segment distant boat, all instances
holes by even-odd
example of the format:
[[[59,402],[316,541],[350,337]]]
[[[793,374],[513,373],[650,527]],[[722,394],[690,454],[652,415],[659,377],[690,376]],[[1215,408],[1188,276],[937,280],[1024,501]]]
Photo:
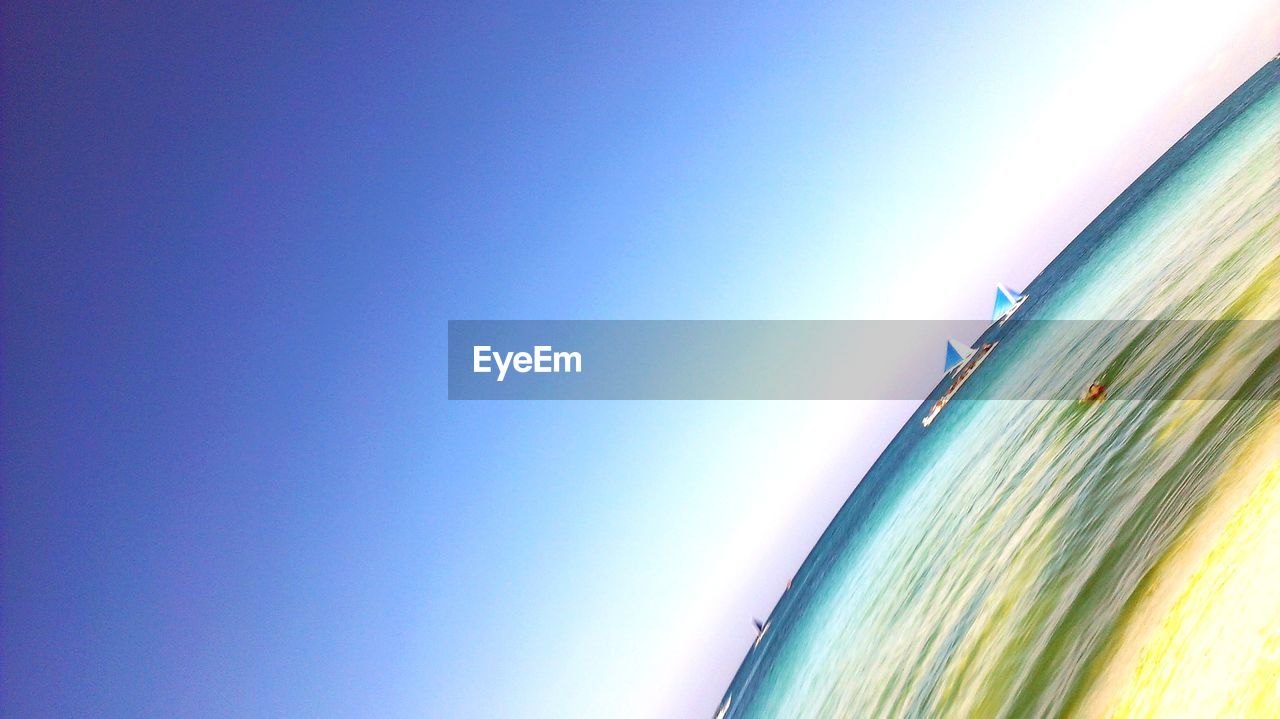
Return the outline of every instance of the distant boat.
[[[753,622],[755,626],[757,634],[753,647],[754,648],[759,645],[760,641],[768,630],[770,625],[768,620],[762,623],[760,620],[753,618]]]
[[[995,323],[1002,323],[1010,317],[1023,303],[1027,299],[1026,295],[1016,292],[1001,284],[997,284],[992,320]]]
[[[947,342],[944,374],[949,374],[958,367],[962,366],[974,353],[974,349],[956,340],[952,339]]]
[[[998,343],[984,344],[981,349],[976,350],[960,345],[952,340],[948,342],[947,356],[947,374],[957,369],[956,374],[948,388],[944,393],[935,403],[922,421],[923,427],[929,427],[967,380],[990,354]],[[953,364],[953,354],[959,360]]]

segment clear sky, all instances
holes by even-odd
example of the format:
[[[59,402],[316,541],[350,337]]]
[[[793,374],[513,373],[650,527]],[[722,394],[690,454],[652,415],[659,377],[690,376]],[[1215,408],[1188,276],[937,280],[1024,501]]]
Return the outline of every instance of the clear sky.
[[[323,716],[532,717],[709,715],[754,635],[749,618],[766,614],[826,523],[913,407],[900,403],[448,403],[445,394],[447,319],[985,317],[995,281],[1023,287],[1113,196],[1280,47],[1280,11],[1269,2],[801,3],[784,10],[740,3],[617,7],[380,4],[344,9],[5,2],[0,130],[3,579],[1,701],[13,716]]]

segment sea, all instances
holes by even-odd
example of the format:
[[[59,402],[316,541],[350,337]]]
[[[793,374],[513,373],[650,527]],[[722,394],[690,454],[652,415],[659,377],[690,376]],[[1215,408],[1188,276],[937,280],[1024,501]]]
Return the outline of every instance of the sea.
[[[1272,60],[1199,123],[1104,211],[1024,291],[1028,298],[1013,318],[979,338],[999,345],[929,428],[920,423],[946,382],[913,415],[860,482],[806,559],[768,618],[768,629],[746,656],[715,712],[722,717],[979,717],[1280,716],[1280,332],[1260,331],[1280,319],[1280,60]],[[1106,398],[1090,402],[1022,388],[1009,399],[985,399],[991,388],[1041,380],[1071,388],[1105,383]],[[1090,331],[1087,352],[1054,327],[1091,320],[1118,320]],[[1131,329],[1146,320],[1180,328],[1149,335]]]

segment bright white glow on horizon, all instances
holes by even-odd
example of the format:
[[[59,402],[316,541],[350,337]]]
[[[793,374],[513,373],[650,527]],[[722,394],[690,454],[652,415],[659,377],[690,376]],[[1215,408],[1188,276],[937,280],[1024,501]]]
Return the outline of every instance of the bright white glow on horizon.
[[[1065,69],[1052,74],[1039,95],[1005,98],[1000,108],[975,103],[971,111],[980,114],[1026,103],[1034,108],[1032,119],[1011,136],[974,138],[989,148],[990,166],[951,203],[968,211],[948,223],[934,217],[910,242],[911,262],[904,262],[855,300],[923,283],[928,292],[896,293],[894,308],[872,303],[850,305],[846,296],[792,298],[794,286],[778,294],[776,307],[801,305],[792,316],[822,315],[812,308],[839,307],[834,316],[926,318],[983,316],[988,311],[994,282],[1003,280],[1020,290],[1109,202],[1210,109],[1280,49],[1280,8],[1261,0],[1226,3],[1133,3],[1091,23],[1101,31],[1081,44]],[[866,429],[890,422],[896,431],[907,411],[901,407],[871,403],[802,403],[799,410],[778,413],[756,431],[758,437],[783,437],[763,462],[708,476],[708,482],[757,499],[747,512],[708,522],[708,530],[726,534],[706,541],[724,549],[700,569],[686,572],[695,582],[665,616],[661,641],[648,645],[655,688],[674,687],[679,692],[655,705],[635,706],[636,716],[710,715],[751,642],[750,613],[763,617],[773,605],[746,607],[746,598],[775,600],[807,551],[792,546],[797,533],[815,539],[838,506],[813,507],[810,499],[836,483],[851,489],[858,477],[840,476],[839,458],[855,443],[881,435]],[[828,261],[831,267],[858,266],[865,243],[847,243],[844,256]],[[703,445],[723,458],[735,450]],[[761,558],[781,563],[764,569]],[[877,453],[866,454],[863,471]]]
[[[653,108],[619,149],[664,180],[655,215],[637,234],[624,271],[602,263],[591,268],[610,279],[582,315],[611,318],[982,318],[988,316],[996,281],[1021,290],[1097,213],[1180,135],[1275,52],[1277,13],[1258,0],[1240,0],[1202,8],[1144,2],[1089,10],[1097,17],[1078,18],[1043,52],[1019,33],[1028,18],[1052,29],[1072,8],[1025,10],[1036,17],[976,19],[948,66],[893,68],[918,74],[876,85],[884,103],[832,108],[822,91],[843,87],[838,41],[774,69],[776,86],[729,74],[736,93],[685,156],[644,157],[645,136],[702,119],[682,108]],[[529,716],[601,715],[619,717],[710,716],[752,641],[751,616],[764,618],[836,510],[912,409],[905,403],[837,402],[755,403],[634,404],[618,411],[557,406],[554,419],[573,426],[563,452],[591,456],[544,472],[585,473],[604,487],[593,507],[565,506],[567,526],[538,528],[558,554],[517,566],[532,576],[504,583],[537,596],[519,597],[522,616],[554,617],[548,627],[500,617],[490,623],[521,634],[500,639],[506,661],[483,684],[508,688],[490,713]],[[790,118],[768,110],[791,100],[799,71],[811,70],[798,118],[825,111],[823,118],[779,148],[759,140],[761,128]],[[1025,63],[1010,75],[1028,76],[989,93],[970,92],[1004,70],[990,44]],[[900,43],[929,43],[961,32],[934,25],[904,30]],[[841,121],[859,115],[884,137],[852,137]],[[796,166],[737,165],[743,149]],[[505,416],[551,417],[547,407],[502,408]],[[617,421],[607,428],[574,425],[585,417]],[[691,279],[680,273],[690,264],[716,271]],[[725,177],[739,167],[773,176]],[[663,253],[673,236],[690,245]],[[535,458],[521,458],[520,471],[537,469]],[[417,640],[430,643],[434,629],[427,626]],[[579,497],[549,497],[568,505]]]
[[[1065,75],[1021,134],[1007,139],[1007,146],[974,196],[972,215],[960,224],[959,245],[984,249],[953,256],[956,278],[978,277],[989,271],[990,255],[1015,257],[1037,231],[1050,231],[1061,244],[1070,239],[1126,186],[1268,56],[1240,37],[1243,18],[1261,18],[1246,35],[1280,38],[1280,11],[1268,2],[1242,2],[1236,7],[1185,3],[1140,3],[1118,14],[1089,46],[1081,48],[1080,61]],[[1074,226],[1044,227],[1045,218],[1054,215],[1065,199],[1087,197],[1085,215],[1071,218]],[[1043,266],[1019,267],[1023,275]]]

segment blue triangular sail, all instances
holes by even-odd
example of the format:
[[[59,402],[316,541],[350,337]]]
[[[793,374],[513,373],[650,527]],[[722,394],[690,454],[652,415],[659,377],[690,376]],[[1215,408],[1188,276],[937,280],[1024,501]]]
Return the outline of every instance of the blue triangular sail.
[[[1024,300],[1024,295],[1011,290],[1002,284],[998,284],[996,290],[996,295],[992,318],[993,321],[997,320],[1012,311],[1023,298]]]
[[[974,353],[973,349],[953,339],[948,341],[946,351],[945,372],[948,373],[968,360],[970,356]]]

